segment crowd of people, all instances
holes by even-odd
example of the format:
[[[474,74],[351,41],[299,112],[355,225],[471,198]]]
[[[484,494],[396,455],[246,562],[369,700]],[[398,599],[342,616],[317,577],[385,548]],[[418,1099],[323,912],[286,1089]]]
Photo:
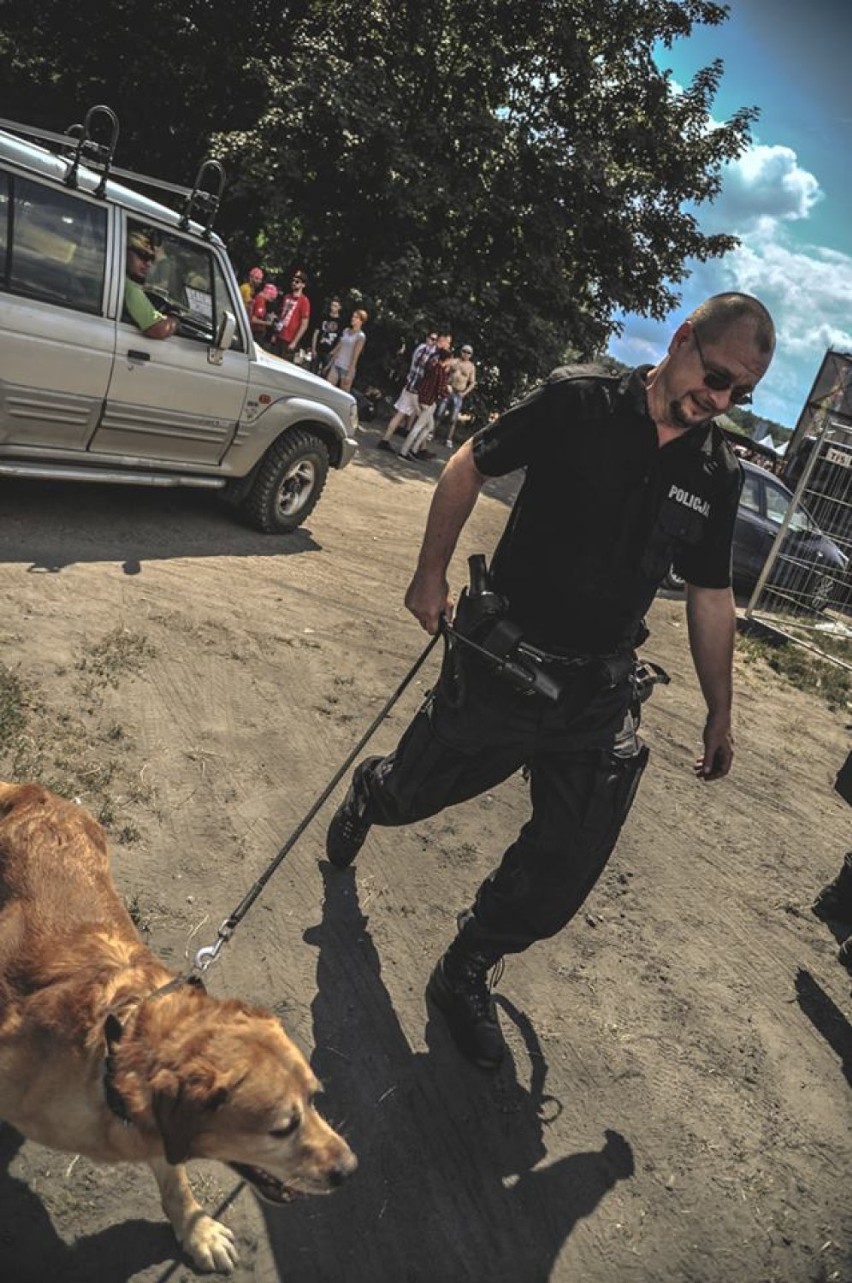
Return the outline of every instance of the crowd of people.
[[[308,278],[306,272],[298,266],[293,270],[286,290],[268,278],[268,274],[261,267],[252,267],[239,288],[248,314],[254,340],[262,348],[286,359],[294,360],[309,324],[311,312],[310,302],[305,292]]]
[[[738,458],[743,459],[779,477],[783,476],[784,466],[784,460],[783,456],[772,457],[765,451],[757,447],[749,439],[739,442],[731,442],[733,452]]]
[[[240,287],[255,341],[265,350],[289,360],[297,360],[299,352],[306,352],[310,370],[345,390],[350,392],[367,339],[365,328],[369,313],[357,306],[345,325],[343,303],[339,295],[332,295],[325,303],[321,315],[311,327],[311,303],[306,293],[307,273],[301,268],[294,268],[287,293],[281,290],[261,267],[252,267]],[[398,454],[403,458],[417,460],[432,457],[425,447],[441,424],[443,445],[451,451],[464,404],[477,385],[472,345],[464,343],[454,355],[452,335],[445,326],[428,332],[424,340],[414,348],[404,385],[394,405],[394,414],[377,445],[381,449],[393,452],[390,440],[397,431],[404,430],[406,438]],[[309,346],[302,345],[310,330]]]
[[[293,270],[287,292],[267,278],[267,273],[259,267],[252,267],[240,287],[255,341],[262,348],[287,360],[296,360],[305,349],[302,344],[311,324],[311,303],[306,291],[308,277],[304,269],[297,267]],[[323,312],[311,331],[309,349],[309,369],[345,391],[351,390],[359,361],[366,343],[364,327],[369,315],[362,307],[352,310],[348,325],[344,324],[342,299],[335,294],[325,303]]]

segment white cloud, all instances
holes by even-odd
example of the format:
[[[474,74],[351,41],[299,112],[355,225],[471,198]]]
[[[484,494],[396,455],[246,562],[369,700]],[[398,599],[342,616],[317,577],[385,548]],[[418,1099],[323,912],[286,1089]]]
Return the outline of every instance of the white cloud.
[[[807,393],[827,348],[852,351],[852,257],[817,246],[792,246],[780,238],[772,240],[745,237],[739,249],[725,259],[725,265],[734,288],[758,295],[774,316],[777,329],[777,355],[766,381],[766,390],[780,403],[786,401],[800,405]]]
[[[739,232],[765,221],[801,220],[808,218],[811,209],[826,196],[816,177],[799,165],[796,152],[787,145],[755,143],[749,145],[740,157],[724,165],[722,190],[712,206],[702,206],[701,221],[705,230]],[[723,123],[711,116],[707,124],[710,131],[721,127]],[[675,94],[683,94],[683,86],[672,78],[671,87]]]
[[[694,210],[704,232],[728,231],[740,236],[741,246],[720,260],[691,265],[691,275],[682,287],[682,304],[662,325],[637,317],[626,318],[624,334],[610,346],[615,356],[629,363],[651,363],[662,355],[675,328],[704,297],[727,290],[738,290],[758,296],[770,310],[776,322],[778,341],[775,359],[756,396],[755,412],[793,427],[828,347],[852,352],[852,257],[835,249],[804,242],[799,227],[823,196],[818,180],[800,166],[795,152],[787,146],[754,144],[737,161],[727,166],[722,193],[713,205]]]
[[[614,355],[630,364],[653,363],[663,355],[673,331],[701,300],[719,291],[738,290],[758,296],[766,305],[775,319],[778,339],[775,360],[755,395],[755,410],[760,416],[794,426],[828,347],[852,352],[852,257],[832,249],[813,245],[794,246],[784,226],[775,223],[772,236],[765,222],[751,233],[743,235],[741,247],[721,259],[693,265],[692,276],[684,283],[682,304],[663,324],[636,317],[626,318],[624,334],[610,345]]]
[[[714,204],[701,214],[701,221],[708,231],[725,230],[741,234],[762,228],[764,235],[775,222],[806,220],[815,205],[825,197],[816,177],[800,166],[795,152],[788,146],[753,144],[740,157],[724,167],[722,191]]]

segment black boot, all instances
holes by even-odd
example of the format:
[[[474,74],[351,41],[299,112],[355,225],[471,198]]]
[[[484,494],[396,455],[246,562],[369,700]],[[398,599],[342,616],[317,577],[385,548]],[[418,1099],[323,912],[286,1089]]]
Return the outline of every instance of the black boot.
[[[369,813],[369,798],[364,781],[364,773],[383,759],[379,755],[365,759],[355,770],[350,787],[342,803],[332,818],[327,832],[326,843],[327,858],[335,866],[342,869],[348,867],[356,857],[367,836],[372,823]]]
[[[852,926],[852,851],[845,855],[843,866],[837,876],[820,891],[812,906],[812,911],[823,921],[835,921]]]
[[[499,955],[488,955],[471,950],[459,936],[450,946],[433,971],[427,986],[426,995],[443,1014],[452,1037],[461,1053],[481,1069],[494,1071],[501,1064],[505,1051],[505,1044],[487,978],[488,971],[499,961]]]

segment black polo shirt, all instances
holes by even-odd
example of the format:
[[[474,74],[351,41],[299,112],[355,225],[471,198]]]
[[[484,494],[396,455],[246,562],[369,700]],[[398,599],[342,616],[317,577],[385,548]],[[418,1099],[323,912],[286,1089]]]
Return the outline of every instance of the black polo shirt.
[[[509,601],[510,614],[529,640],[551,649],[604,655],[632,643],[640,623],[671,563],[690,584],[718,589],[730,586],[731,543],[741,483],[739,464],[715,423],[694,428],[662,447],[646,407],[645,380],[649,365],[618,377],[592,366],[557,369],[542,386],[474,437],[474,462],[484,476],[499,476],[524,467],[527,474],[491,563],[494,585]]]

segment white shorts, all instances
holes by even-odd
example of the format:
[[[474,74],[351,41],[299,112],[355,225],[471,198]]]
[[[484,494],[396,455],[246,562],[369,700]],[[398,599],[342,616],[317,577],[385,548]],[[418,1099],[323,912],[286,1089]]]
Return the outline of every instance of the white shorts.
[[[420,404],[415,393],[403,389],[398,398],[394,404],[394,408],[405,415],[418,414],[420,410]]]

